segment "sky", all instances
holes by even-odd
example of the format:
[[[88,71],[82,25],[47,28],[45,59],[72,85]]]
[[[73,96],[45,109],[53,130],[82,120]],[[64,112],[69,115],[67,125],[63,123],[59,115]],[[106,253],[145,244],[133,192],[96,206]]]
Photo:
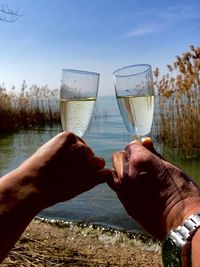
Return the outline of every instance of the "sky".
[[[63,68],[70,68],[97,72],[101,74],[100,78],[99,95],[114,95],[114,88],[112,74],[117,69],[128,65],[144,63],[151,64],[153,69],[159,68],[164,75],[167,65],[173,63],[177,55],[181,55],[188,50],[190,45],[200,46],[200,0],[190,1],[162,0],[52,0],[0,0],[0,5],[6,5],[14,11],[18,11],[21,15],[15,23],[0,22],[0,85],[4,84],[8,91],[13,85],[19,90],[24,79],[29,87],[34,84],[41,87],[47,84],[50,89],[60,88],[61,72]]]

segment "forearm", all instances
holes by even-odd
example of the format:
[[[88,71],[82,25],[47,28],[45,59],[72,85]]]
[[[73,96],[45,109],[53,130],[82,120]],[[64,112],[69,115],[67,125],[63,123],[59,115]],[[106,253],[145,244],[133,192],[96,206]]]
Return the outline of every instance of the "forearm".
[[[199,228],[193,237],[192,242],[191,254],[192,258],[192,267],[199,267],[200,263],[199,255],[200,249],[200,230]]]
[[[17,168],[16,170],[6,175],[0,179],[0,261],[2,261],[9,251],[14,245],[27,226],[34,217],[42,208],[40,200],[39,193],[35,188],[31,180],[27,175],[22,168]]]
[[[112,175],[110,170],[104,169],[105,161],[94,154],[92,150],[82,139],[70,132],[63,132],[53,138],[42,146],[28,159],[24,162],[14,171],[6,175],[0,179],[0,260],[2,260],[7,253],[12,247],[29,223],[37,213],[46,208],[59,202],[68,200],[84,192],[89,190],[98,184],[104,182],[108,176]]]

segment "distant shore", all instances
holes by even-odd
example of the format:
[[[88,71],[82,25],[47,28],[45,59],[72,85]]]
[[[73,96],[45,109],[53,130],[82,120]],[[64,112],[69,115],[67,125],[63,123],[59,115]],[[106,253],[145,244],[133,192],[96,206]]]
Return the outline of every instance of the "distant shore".
[[[1,266],[37,267],[47,267],[51,266],[62,267],[66,266],[71,267],[79,267],[83,266],[88,267],[105,267],[109,266],[118,267],[134,266],[147,267],[145,266],[157,267],[162,266],[159,243],[155,242],[151,242],[142,238],[129,238],[126,234],[116,231],[110,232],[98,227],[83,227],[73,224],[69,225],[43,221],[39,219],[34,219],[9,254],[6,259],[2,262]]]

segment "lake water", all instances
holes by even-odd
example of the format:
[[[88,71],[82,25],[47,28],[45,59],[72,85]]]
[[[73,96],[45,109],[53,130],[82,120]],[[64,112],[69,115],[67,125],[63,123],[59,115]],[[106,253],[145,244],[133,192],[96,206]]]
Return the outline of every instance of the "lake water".
[[[96,224],[121,230],[136,231],[143,231],[141,227],[127,215],[115,194],[106,184],[102,184],[83,194],[69,201],[57,204],[41,212],[39,216],[46,218],[63,220],[69,222],[80,222],[90,224]],[[89,128],[84,138],[93,149],[97,155],[104,157],[107,167],[112,168],[111,157],[113,152],[121,149],[131,140],[121,118],[116,101],[114,97],[99,97],[94,114]],[[37,130],[22,131],[18,133],[0,135],[0,176],[13,169],[34,152],[38,147],[62,130],[58,125],[56,128],[48,128]],[[199,174],[200,166],[199,161],[195,160],[182,161],[173,157],[173,161],[186,171],[190,175],[200,184],[199,179]],[[170,155],[166,154],[169,159],[172,159]],[[159,149],[158,143],[156,146]]]

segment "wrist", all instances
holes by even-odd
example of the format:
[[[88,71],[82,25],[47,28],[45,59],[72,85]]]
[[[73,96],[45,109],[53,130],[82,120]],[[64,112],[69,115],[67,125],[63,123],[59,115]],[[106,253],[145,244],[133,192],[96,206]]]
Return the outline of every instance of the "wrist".
[[[189,197],[178,202],[173,206],[167,215],[165,221],[165,235],[169,233],[172,230],[176,228],[178,227],[176,226],[182,225],[185,220],[190,217],[190,215],[200,212],[200,198],[199,196],[195,196],[193,197]]]
[[[172,168],[170,174],[173,178],[168,186],[166,191],[163,193],[164,197],[165,206],[163,215],[164,227],[164,236],[168,234],[172,230],[183,223],[190,215],[200,212],[200,191],[197,185],[184,173],[180,169],[176,169]],[[170,170],[170,167],[167,168]]]

